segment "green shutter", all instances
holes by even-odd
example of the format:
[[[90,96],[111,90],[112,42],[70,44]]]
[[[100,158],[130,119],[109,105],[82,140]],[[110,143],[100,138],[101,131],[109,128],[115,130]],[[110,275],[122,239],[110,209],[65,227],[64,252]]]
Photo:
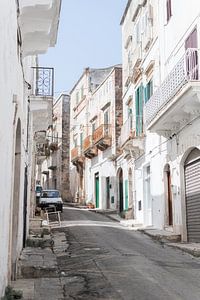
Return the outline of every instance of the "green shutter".
[[[82,151],[83,143],[83,133],[80,133],[80,147]]]
[[[139,110],[139,101],[138,92],[138,88],[135,92],[135,108],[136,122],[136,136],[140,135],[139,134],[138,120]]]
[[[125,210],[128,210],[128,180],[125,180]]]
[[[145,104],[148,100],[148,83],[144,88],[144,96]]]
[[[140,136],[142,134],[143,130],[143,95],[144,91],[142,83],[138,88],[135,93],[135,99],[136,117],[136,136]]]

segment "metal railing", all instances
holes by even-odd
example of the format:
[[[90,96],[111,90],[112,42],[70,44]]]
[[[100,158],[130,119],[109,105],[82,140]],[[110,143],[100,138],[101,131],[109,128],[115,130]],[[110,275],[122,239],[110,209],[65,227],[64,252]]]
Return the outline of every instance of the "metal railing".
[[[143,137],[143,129],[144,131],[143,124],[143,115],[130,115],[121,128],[121,133],[118,139],[118,146],[121,147],[126,144],[127,141],[133,139],[135,139]]]
[[[90,135],[86,137],[83,142],[83,151],[86,151],[91,148],[93,144],[93,140],[92,135]]]
[[[82,148],[79,146],[75,147],[71,150],[71,161],[73,161],[77,159],[82,156]]]
[[[94,144],[98,143],[101,139],[108,137],[111,137],[111,125],[109,124],[103,124],[101,125],[94,131],[93,136],[93,140]]]
[[[36,96],[49,96],[53,97],[54,93],[54,70],[53,68],[37,67],[33,67],[33,94]]]
[[[175,97],[178,92],[187,82],[192,81],[198,81],[200,72],[199,67],[198,59],[199,55],[199,50],[195,48],[189,48],[184,55],[175,66],[166,78],[161,85],[155,92],[145,105],[146,121],[147,127],[151,123],[156,116],[159,111],[174,97]]]
[[[131,114],[122,126],[121,129],[121,133],[118,140],[118,144],[121,148],[125,143],[126,141],[130,139],[133,134],[134,130],[133,129],[133,117]]]
[[[47,168],[50,169],[54,169],[58,166],[58,162],[57,155],[54,151],[54,153],[50,153],[52,154],[48,157],[47,162]]]

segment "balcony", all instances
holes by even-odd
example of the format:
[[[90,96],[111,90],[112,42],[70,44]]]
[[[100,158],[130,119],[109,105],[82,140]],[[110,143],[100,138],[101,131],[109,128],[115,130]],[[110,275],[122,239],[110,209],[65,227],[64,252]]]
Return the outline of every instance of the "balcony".
[[[54,68],[42,67],[33,67],[33,86],[32,91],[34,96],[51,97],[55,96],[54,95]]]
[[[49,154],[48,148],[48,144],[47,142],[43,143],[36,141],[35,142],[35,154],[37,158],[37,159],[44,160]]]
[[[56,136],[52,135],[51,137],[50,135],[49,142],[49,149],[54,152],[54,151],[58,150],[58,136]]]
[[[137,135],[135,129],[133,129],[133,116],[130,115],[126,122],[123,125],[121,129],[121,133],[118,142],[119,147],[123,150],[124,156],[124,158],[137,157],[143,153],[144,151],[144,136],[143,134]],[[139,123],[139,118],[138,121]]]
[[[82,165],[83,165],[84,161],[84,157],[82,153],[82,151],[80,147],[76,147],[72,149],[71,152],[71,161],[75,166]]]
[[[93,136],[93,141],[97,148],[102,151],[106,150],[107,148],[111,146],[112,139],[111,132],[111,125],[109,124],[102,124],[94,131]]]
[[[119,138],[118,143],[120,147],[123,147],[125,143],[131,139],[135,136],[135,130],[133,130],[133,117],[130,115],[126,121],[122,126],[121,129],[121,133]]]
[[[199,77],[200,73],[199,66],[199,50],[195,49],[188,49],[184,55],[175,66],[160,86],[155,92],[146,104],[145,108],[147,129],[160,135],[168,137],[175,133],[189,123],[196,117],[199,116],[200,110],[200,82]]]
[[[56,153],[52,153],[48,158],[47,161],[47,165],[48,169],[53,170],[55,170],[57,167],[57,162],[58,164],[57,159],[57,155]]]
[[[142,40],[142,48],[143,50],[148,51],[153,40],[153,28],[151,24],[149,23],[147,27],[146,28],[145,32],[143,33]]]
[[[135,0],[134,3],[133,10],[132,15],[133,13],[132,21],[134,22],[139,12],[139,11],[144,4],[145,6],[146,0]]]
[[[36,67],[38,68],[33,68],[33,79],[32,94],[30,97],[30,110],[32,114],[32,120],[33,132],[38,131],[47,130],[47,129],[52,123],[53,96],[54,76],[54,72],[53,68],[48,68]]]
[[[132,57],[132,78],[134,82],[136,81],[138,77],[141,73],[141,69],[140,66],[142,59],[142,50],[141,43],[140,43],[138,44],[137,44],[135,49],[134,50]]]
[[[92,135],[90,135],[86,137],[83,142],[83,152],[86,157],[90,159],[94,157],[95,156],[97,156],[98,152],[96,146],[94,146],[93,141]]]
[[[48,50],[49,47],[53,47],[56,44],[60,12],[61,4],[61,0],[25,0],[19,0],[19,23],[22,40],[23,56],[32,55],[36,55],[44,53]]]

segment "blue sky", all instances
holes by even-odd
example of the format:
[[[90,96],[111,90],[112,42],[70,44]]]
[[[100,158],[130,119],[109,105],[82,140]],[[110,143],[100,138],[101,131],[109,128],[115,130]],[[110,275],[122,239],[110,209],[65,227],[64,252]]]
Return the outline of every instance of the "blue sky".
[[[62,6],[60,22],[58,34],[58,39],[55,48],[50,48],[46,54],[40,56],[40,66],[47,66],[55,68],[55,96],[57,96],[60,92],[65,91],[69,92],[82,73],[85,67],[90,67],[99,68],[121,63],[121,32],[120,21],[126,5],[127,0],[62,0]]]

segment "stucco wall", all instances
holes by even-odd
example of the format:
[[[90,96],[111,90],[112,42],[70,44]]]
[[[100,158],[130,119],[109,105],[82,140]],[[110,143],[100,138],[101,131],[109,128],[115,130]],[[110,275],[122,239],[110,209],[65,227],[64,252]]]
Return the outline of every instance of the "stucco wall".
[[[1,296],[10,276],[11,261],[12,235],[12,220],[14,176],[15,143],[16,137],[16,129],[18,120],[21,121],[21,172],[19,188],[19,203],[18,210],[15,214],[19,221],[17,236],[16,251],[16,257],[20,252],[22,247],[23,229],[23,204],[24,182],[24,174],[25,162],[27,162],[26,145],[27,121],[27,97],[28,91],[27,87],[24,83],[17,42],[17,23],[16,6],[14,1],[9,0],[5,3],[1,2],[0,7],[0,34],[2,42],[0,45],[0,63],[1,67],[0,78],[0,138],[1,146],[0,150],[1,164],[0,182],[1,198],[0,223],[0,239],[1,243],[0,254],[0,296]],[[32,57],[23,60],[26,81],[29,81],[31,77],[30,73],[31,71]]]

